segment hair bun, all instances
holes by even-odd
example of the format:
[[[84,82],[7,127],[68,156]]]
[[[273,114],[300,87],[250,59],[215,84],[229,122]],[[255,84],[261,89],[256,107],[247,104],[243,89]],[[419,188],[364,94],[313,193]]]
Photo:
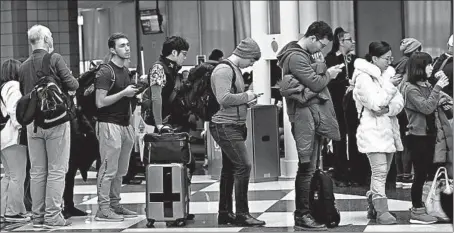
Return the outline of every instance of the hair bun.
[[[365,59],[370,62],[372,61],[372,57],[368,52],[365,56]]]

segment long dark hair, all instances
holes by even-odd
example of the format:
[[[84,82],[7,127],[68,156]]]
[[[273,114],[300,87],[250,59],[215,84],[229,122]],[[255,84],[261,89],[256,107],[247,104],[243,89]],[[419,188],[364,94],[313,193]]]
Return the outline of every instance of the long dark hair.
[[[428,53],[422,52],[414,52],[410,57],[408,62],[407,64],[407,68],[408,82],[417,85],[415,84],[419,81],[424,81],[428,78],[425,71],[427,65],[432,64],[432,58]]]
[[[21,62],[17,60],[13,59],[8,59],[2,63],[1,69],[0,84],[1,85],[9,81],[18,81],[19,79],[19,68],[21,64]]]
[[[337,27],[334,32],[333,41],[332,47],[330,52],[327,54],[334,54],[339,50],[340,46],[340,42],[341,38],[343,38],[345,34],[349,33],[347,32],[341,27]]]
[[[379,57],[388,52],[391,51],[391,47],[387,42],[381,41],[376,41],[369,44],[369,48],[368,52],[365,56],[365,59],[370,62],[372,62],[372,57],[374,56]]]

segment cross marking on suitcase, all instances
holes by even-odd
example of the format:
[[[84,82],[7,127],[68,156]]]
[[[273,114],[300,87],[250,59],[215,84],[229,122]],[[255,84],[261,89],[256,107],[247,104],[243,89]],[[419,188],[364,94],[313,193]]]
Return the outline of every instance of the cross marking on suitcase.
[[[163,193],[149,193],[150,202],[163,202],[164,206],[164,217],[173,217],[173,202],[177,202],[181,201],[180,197],[180,193],[173,193],[172,190],[172,168],[170,167],[164,167],[163,170]]]

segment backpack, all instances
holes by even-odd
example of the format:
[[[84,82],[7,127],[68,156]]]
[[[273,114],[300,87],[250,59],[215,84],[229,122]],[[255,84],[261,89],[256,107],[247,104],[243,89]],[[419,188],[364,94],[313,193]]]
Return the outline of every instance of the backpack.
[[[201,64],[191,69],[189,73],[188,80],[188,84],[184,92],[184,97],[185,105],[188,106],[189,110],[197,116],[205,121],[210,121],[213,115],[219,111],[220,107],[219,103],[218,103],[211,87],[211,76],[213,71],[217,65],[221,64],[225,64],[229,66],[233,71],[233,77],[231,87],[235,93],[237,92],[236,81],[236,73],[234,67],[228,61],[224,60],[216,64],[207,63],[207,62]]]
[[[38,126],[44,129],[48,129],[62,124],[75,118],[75,106],[72,100],[68,94],[62,91],[60,81],[59,79],[53,70],[50,63],[52,53],[48,53],[43,57],[42,64],[42,69],[35,72],[39,78],[35,85],[35,86],[29,94],[23,96],[18,102],[16,110],[16,116],[19,123],[23,125],[29,125],[34,119],[35,131],[36,132]]]
[[[3,115],[1,111],[0,112],[0,131],[3,130],[3,129],[10,118],[9,114],[8,113],[6,117],[3,116]],[[3,104],[3,105],[7,106],[6,105],[1,95],[1,91],[3,87],[7,82],[3,83],[0,87],[0,100]]]
[[[96,93],[95,89],[96,75],[104,65],[112,72],[112,83],[109,90],[111,90],[115,83],[116,78],[115,73],[112,67],[108,64],[100,64],[87,71],[80,76],[78,80],[79,84],[79,88],[76,92],[76,97],[78,105],[81,108],[82,114],[86,116],[89,120],[93,120],[96,116],[97,109],[96,102]]]
[[[340,215],[339,211],[336,207],[335,202],[335,198],[333,188],[333,182],[330,176],[323,171],[320,167],[320,156],[317,159],[317,168],[311,180],[310,186],[309,199],[311,213],[314,218],[317,222],[325,224],[328,228],[333,228],[339,225],[340,219]]]

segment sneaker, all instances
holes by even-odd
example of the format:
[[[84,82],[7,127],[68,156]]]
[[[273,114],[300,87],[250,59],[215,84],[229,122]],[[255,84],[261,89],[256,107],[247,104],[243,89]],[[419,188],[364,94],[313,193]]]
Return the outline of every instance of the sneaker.
[[[32,220],[33,228],[43,228],[44,226],[44,220],[45,219],[41,218],[36,219],[36,218]]]
[[[63,219],[64,220],[60,223],[56,223],[54,224],[46,223],[44,224],[44,228],[49,229],[55,229],[67,226],[69,226],[73,223],[71,221]]]
[[[95,218],[96,221],[115,222],[119,222],[124,221],[124,217],[115,213],[114,211],[109,208],[110,209],[101,209],[97,211]]]
[[[129,210],[125,208],[121,205],[117,205],[119,206],[111,207],[115,214],[121,215],[125,218],[133,218],[138,217],[138,214],[136,212]]]
[[[22,223],[31,221],[31,219],[32,218],[21,215],[17,214],[19,215],[10,216],[6,215],[4,217],[6,222],[15,223]]]
[[[417,208],[412,207],[410,210],[410,223],[417,224],[432,224],[437,222],[437,218],[432,216],[428,214],[425,207]]]
[[[410,176],[409,178],[405,177],[402,180],[402,188],[405,189],[411,189],[413,181],[413,180]]]

